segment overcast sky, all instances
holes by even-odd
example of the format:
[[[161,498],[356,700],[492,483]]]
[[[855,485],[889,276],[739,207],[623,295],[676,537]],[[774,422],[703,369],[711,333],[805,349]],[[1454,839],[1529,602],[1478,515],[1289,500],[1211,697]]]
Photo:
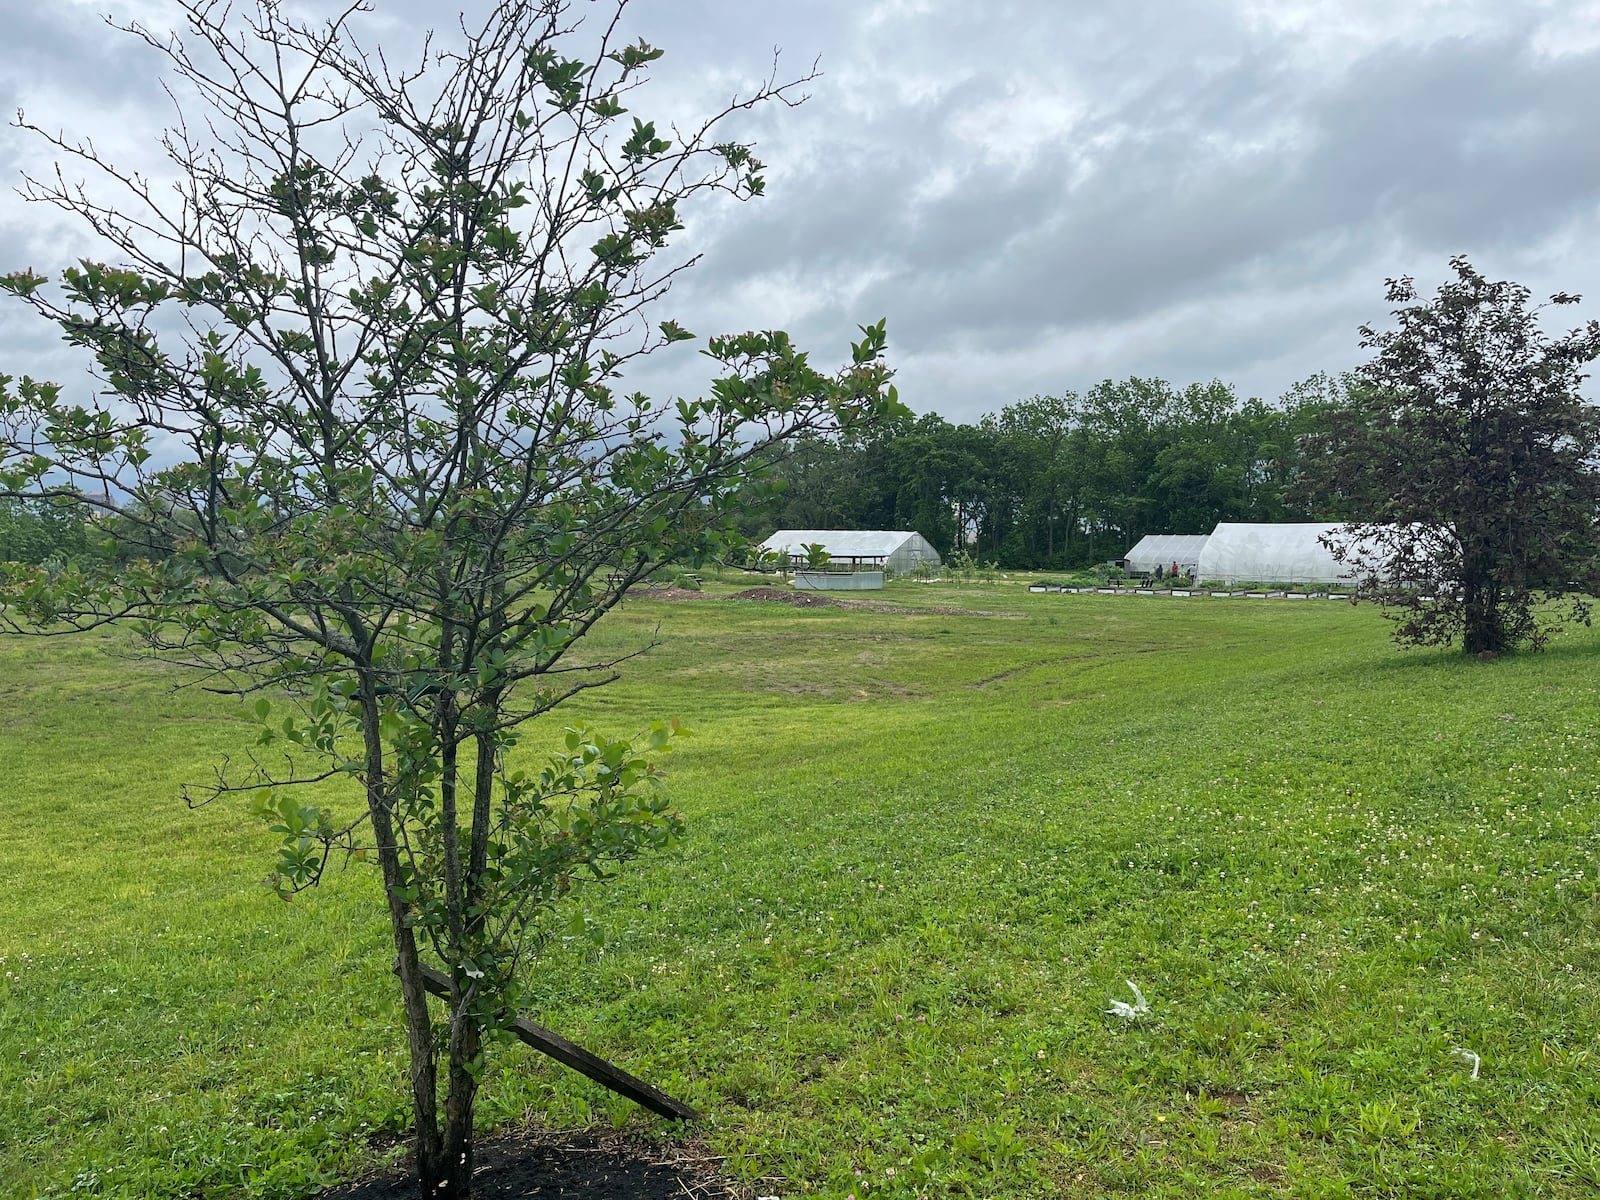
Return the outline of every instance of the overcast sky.
[[[1105,377],[1159,376],[1180,384],[1219,378],[1269,400],[1311,373],[1358,364],[1357,325],[1385,318],[1384,277],[1412,273],[1428,291],[1443,280],[1449,255],[1465,252],[1489,276],[1587,295],[1562,321],[1600,312],[1600,0],[864,0],[634,0],[629,24],[667,53],[634,110],[706,111],[760,79],[780,49],[780,75],[822,69],[801,109],[767,109],[738,128],[768,164],[768,197],[750,205],[696,213],[689,233],[703,260],[662,310],[698,333],[784,327],[823,364],[835,361],[858,324],[886,317],[902,398],[915,410],[966,421],[1033,394],[1080,390]],[[171,116],[148,57],[94,18],[101,11],[170,26],[168,0],[1,0],[0,107],[85,133],[136,162]],[[55,215],[0,198],[0,266],[55,270],[81,245]],[[50,333],[0,310],[0,371],[26,366],[51,345]],[[372,0],[396,41],[452,9],[449,0]],[[40,163],[39,149],[9,128],[0,134],[0,177]],[[644,379],[655,388],[694,390],[696,356],[683,351]]]

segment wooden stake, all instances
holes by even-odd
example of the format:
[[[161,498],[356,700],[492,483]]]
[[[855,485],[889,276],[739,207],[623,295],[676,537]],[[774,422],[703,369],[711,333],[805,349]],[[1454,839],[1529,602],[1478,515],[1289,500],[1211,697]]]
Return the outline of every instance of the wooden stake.
[[[690,1106],[674,1099],[650,1085],[557,1034],[518,1015],[511,1026],[512,1032],[526,1044],[613,1091],[660,1115],[680,1120],[700,1120],[702,1115]],[[445,998],[450,996],[450,981],[444,974],[424,964],[421,968],[425,986],[430,992]]]

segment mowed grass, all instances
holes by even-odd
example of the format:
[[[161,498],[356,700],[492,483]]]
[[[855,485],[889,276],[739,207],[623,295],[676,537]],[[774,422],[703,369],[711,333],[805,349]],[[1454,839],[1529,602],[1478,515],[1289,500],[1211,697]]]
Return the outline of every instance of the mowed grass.
[[[579,902],[607,938],[602,950],[558,939],[536,971],[533,1016],[709,1113],[700,1134],[751,1194],[793,1196],[1590,1196],[1600,1189],[1600,911],[1595,898],[1600,634],[1572,630],[1543,655],[1484,663],[1393,649],[1377,614],[1338,603],[1041,595],[1002,583],[954,590],[905,585],[881,597],[914,613],[635,599],[595,634],[595,649],[625,649],[659,632],[663,645],[561,715],[619,732],[678,715],[696,731],[669,761],[688,840]],[[388,1153],[406,1124],[405,1067],[387,933],[372,870],[356,866],[286,906],[256,884],[270,867],[271,838],[234,803],[188,812],[176,790],[249,746],[253,728],[233,701],[190,689],[171,670],[117,656],[112,639],[0,642],[0,750],[6,802],[0,949],[0,1195],[301,1196]],[[690,1137],[518,1045],[489,1071],[482,1124],[616,1125],[649,1137]],[[1132,1023],[1105,1012],[1137,982],[1151,1010]]]

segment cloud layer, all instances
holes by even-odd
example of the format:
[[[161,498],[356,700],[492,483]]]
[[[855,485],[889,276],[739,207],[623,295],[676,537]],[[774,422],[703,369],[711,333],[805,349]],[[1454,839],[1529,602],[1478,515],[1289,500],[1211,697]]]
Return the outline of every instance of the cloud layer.
[[[1442,279],[1449,254],[1466,253],[1491,276],[1515,278],[1538,291],[1600,291],[1600,167],[1589,116],[1600,109],[1600,4],[1585,0],[1439,0],[1403,6],[1371,0],[1112,0],[971,5],[950,0],[636,0],[628,27],[669,52],[635,107],[685,115],[712,109],[763,77],[780,46],[779,75],[822,66],[805,105],[751,113],[738,128],[768,163],[769,197],[751,205],[693,213],[688,248],[705,256],[672,295],[670,312],[696,332],[783,326],[828,362],[859,323],[887,317],[903,396],[914,408],[965,421],[1017,399],[1131,374],[1234,381],[1244,392],[1273,398],[1300,377],[1357,363],[1356,325],[1384,317],[1383,279],[1412,273],[1425,288]],[[73,3],[30,6],[12,23],[0,99],[140,153],[171,113],[143,56]],[[7,265],[50,266],[71,239],[48,214],[5,202],[0,244]],[[385,37],[404,42],[441,11],[418,0],[377,0]],[[694,390],[696,356],[682,352],[644,373],[642,383],[667,390]],[[0,141],[0,171],[12,176],[39,153],[10,130]],[[38,344],[0,314],[0,346],[17,354]],[[158,27],[168,3],[109,4]]]

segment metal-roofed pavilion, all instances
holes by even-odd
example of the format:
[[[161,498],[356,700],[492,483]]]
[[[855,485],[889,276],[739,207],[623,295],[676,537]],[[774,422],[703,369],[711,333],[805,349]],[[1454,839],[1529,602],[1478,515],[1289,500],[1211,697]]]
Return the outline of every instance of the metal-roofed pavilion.
[[[916,531],[850,530],[778,530],[760,545],[763,550],[785,556],[792,565],[803,565],[807,557],[806,545],[821,545],[829,555],[831,570],[884,570],[899,575],[914,573],[924,564],[936,572],[942,564],[938,551]]]

